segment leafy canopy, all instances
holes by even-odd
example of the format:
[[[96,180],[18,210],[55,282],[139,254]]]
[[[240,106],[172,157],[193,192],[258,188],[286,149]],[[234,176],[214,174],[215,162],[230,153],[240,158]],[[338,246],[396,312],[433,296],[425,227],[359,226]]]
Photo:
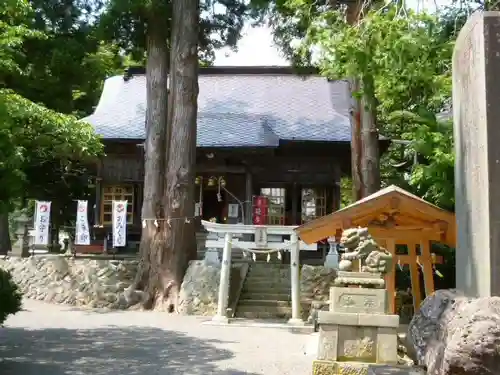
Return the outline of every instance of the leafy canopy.
[[[6,88],[0,88],[0,210],[5,212],[16,199],[37,191],[37,173],[51,173],[54,169],[68,172],[75,162],[86,162],[102,152],[102,144],[89,124],[78,121],[73,116],[63,115],[31,101],[13,91]],[[27,26],[32,18],[33,13],[28,3],[22,0],[9,0],[7,6],[1,10],[0,33],[0,42],[2,77],[22,70],[16,59],[20,55],[25,44],[32,38],[45,37],[39,32],[34,32]],[[51,177],[60,177],[62,176],[54,173]],[[2,85],[6,87],[6,81],[2,80]],[[47,170],[43,167],[47,165],[51,165]]]
[[[284,5],[288,13],[295,16],[291,24],[299,22],[296,32],[303,35],[293,52],[296,61],[310,61],[319,67],[322,74],[330,79],[345,79],[356,77],[363,83],[363,92],[353,93],[358,96],[364,94],[374,99],[380,133],[400,142],[393,143],[388,153],[384,155],[381,163],[383,179],[386,184],[395,183],[408,189],[430,201],[448,209],[453,209],[453,166],[452,133],[450,124],[437,119],[436,114],[449,107],[451,94],[451,59],[455,35],[450,33],[450,25],[437,16],[422,12],[418,13],[394,4],[372,8],[364,13],[363,18],[354,24],[347,23],[345,11],[341,8],[313,5],[310,0],[287,0]]]

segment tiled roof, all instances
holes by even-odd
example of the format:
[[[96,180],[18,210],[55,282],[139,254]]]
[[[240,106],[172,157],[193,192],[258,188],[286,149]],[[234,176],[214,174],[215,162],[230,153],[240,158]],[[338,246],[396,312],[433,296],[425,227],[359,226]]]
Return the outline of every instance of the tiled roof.
[[[276,147],[280,140],[323,141],[330,142],[350,142],[349,101],[347,83],[342,81],[329,81],[319,76],[301,76],[275,73],[271,74],[231,74],[231,67],[223,73],[211,74],[209,69],[202,71],[199,77],[198,118],[198,137],[197,142],[199,147]],[[105,139],[145,139],[146,80],[144,75],[134,75],[126,81],[121,75],[107,79],[99,102],[94,113],[83,120],[93,125],[98,133]]]

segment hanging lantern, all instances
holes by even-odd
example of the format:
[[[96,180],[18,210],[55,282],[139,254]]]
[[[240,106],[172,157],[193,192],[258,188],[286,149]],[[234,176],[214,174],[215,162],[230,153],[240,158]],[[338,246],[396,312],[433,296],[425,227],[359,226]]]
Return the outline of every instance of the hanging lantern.
[[[271,256],[269,252],[267,255],[267,262],[269,263],[271,259]]]
[[[195,180],[195,184],[198,185],[200,185],[202,181],[202,177],[201,176],[197,176]]]
[[[209,178],[208,181],[207,185],[210,187],[215,186],[216,182],[215,176],[214,178],[213,176]]]
[[[226,182],[224,178],[222,177],[219,178],[219,183],[222,188],[224,188],[226,186]]]
[[[277,254],[277,258],[278,260],[282,260],[282,256],[281,251],[278,251]]]

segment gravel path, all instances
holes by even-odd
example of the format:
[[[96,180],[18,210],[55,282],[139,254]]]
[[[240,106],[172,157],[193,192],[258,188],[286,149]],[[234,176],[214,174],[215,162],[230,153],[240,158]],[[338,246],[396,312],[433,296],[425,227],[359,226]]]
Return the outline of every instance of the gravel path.
[[[99,312],[78,310],[65,306],[51,305],[35,301],[24,301],[25,310],[9,318],[4,328],[0,328],[0,375],[134,375],[175,374],[266,375],[311,374],[312,358],[303,354],[309,338],[307,334],[295,334],[283,329],[216,326],[200,324],[207,318],[167,315],[163,313],[129,311],[123,312]]]

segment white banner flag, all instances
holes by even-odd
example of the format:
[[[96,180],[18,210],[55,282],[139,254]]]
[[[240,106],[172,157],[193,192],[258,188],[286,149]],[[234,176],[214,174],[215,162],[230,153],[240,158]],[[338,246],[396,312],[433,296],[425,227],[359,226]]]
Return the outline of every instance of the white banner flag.
[[[85,200],[78,200],[77,203],[76,231],[75,236],[75,245],[90,245],[90,236],[88,220],[88,202]]]
[[[127,213],[127,201],[112,201],[112,231],[113,247],[122,247],[126,246],[126,235]]]
[[[36,201],[35,214],[35,234],[33,244],[36,245],[48,245],[49,241],[49,232],[50,218],[51,202],[43,201]]]

